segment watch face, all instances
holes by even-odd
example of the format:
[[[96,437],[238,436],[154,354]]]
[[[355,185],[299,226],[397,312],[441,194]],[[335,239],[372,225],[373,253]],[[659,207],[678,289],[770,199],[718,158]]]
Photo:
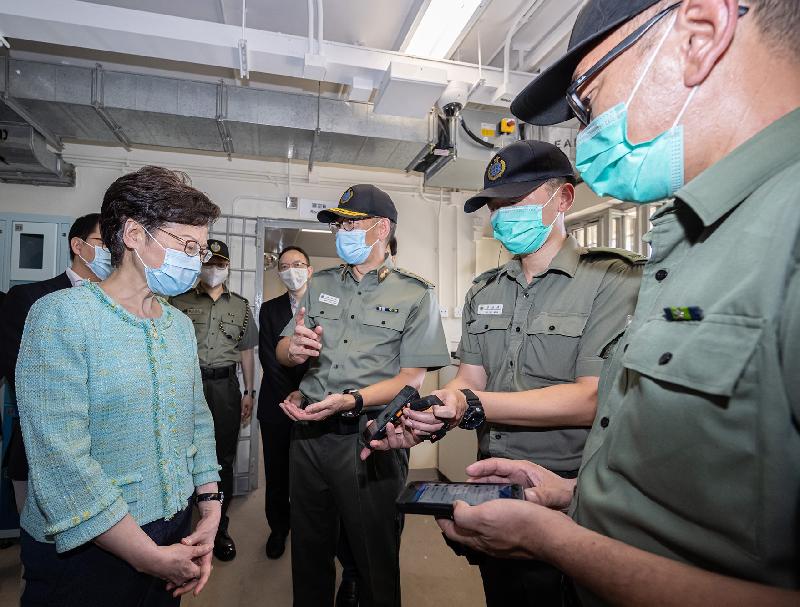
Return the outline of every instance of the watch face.
[[[485,420],[485,415],[481,406],[477,406],[468,408],[464,416],[460,425],[464,429],[473,430],[478,428]]]

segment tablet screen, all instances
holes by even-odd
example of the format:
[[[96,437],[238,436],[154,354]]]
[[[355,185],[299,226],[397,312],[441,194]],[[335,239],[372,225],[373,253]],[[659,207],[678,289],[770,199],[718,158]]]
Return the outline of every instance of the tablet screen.
[[[465,502],[470,505],[477,505],[490,500],[515,498],[514,485],[470,483],[446,483],[427,482],[419,484],[411,501],[416,503],[433,504],[451,504],[457,500]]]

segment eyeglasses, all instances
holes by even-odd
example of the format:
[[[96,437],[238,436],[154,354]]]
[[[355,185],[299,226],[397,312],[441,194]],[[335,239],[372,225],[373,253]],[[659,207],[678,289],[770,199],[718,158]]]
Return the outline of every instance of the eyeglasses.
[[[568,104],[579,121],[586,127],[591,121],[591,109],[587,100],[579,98],[578,90],[619,56],[637,42],[664,17],[683,3],[677,2],[666,7],[648,20],[627,36],[603,57],[580,76],[567,88],[566,99]],[[738,9],[738,16],[743,17],[749,11],[749,7],[740,5]]]
[[[210,250],[201,246],[196,240],[185,240],[170,232],[159,227],[158,230],[170,236],[179,242],[184,245],[184,252],[191,257],[199,256],[202,263],[208,262],[214,254]]]
[[[347,232],[356,229],[358,221],[363,221],[369,219],[374,219],[374,217],[368,216],[369,217],[364,217],[357,220],[343,220],[329,223],[329,228],[333,234],[337,234],[339,230],[343,230]]]
[[[299,262],[294,262],[290,264],[285,263],[279,264],[278,269],[282,272],[292,268],[297,269],[303,269],[308,267],[309,265],[308,263],[297,261]]]

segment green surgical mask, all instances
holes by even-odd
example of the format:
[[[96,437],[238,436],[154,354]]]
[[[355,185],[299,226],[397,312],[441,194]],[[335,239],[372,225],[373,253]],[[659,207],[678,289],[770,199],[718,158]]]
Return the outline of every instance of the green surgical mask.
[[[558,214],[549,225],[544,225],[542,217],[544,208],[549,204],[561,188],[558,188],[544,205],[531,205],[504,207],[492,212],[491,219],[494,236],[499,241],[514,255],[523,255],[532,253],[538,250],[543,246],[550,234]]]

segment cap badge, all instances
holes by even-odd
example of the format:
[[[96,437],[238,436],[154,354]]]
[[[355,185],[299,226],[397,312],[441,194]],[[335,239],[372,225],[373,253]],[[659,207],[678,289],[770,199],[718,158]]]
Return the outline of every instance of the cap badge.
[[[218,253],[221,249],[220,244],[217,242],[212,242],[209,248],[214,253]]]
[[[348,190],[343,193],[338,204],[343,205],[345,204],[351,200],[354,194],[353,190],[354,189],[350,188]]]
[[[489,165],[487,169],[487,178],[491,181],[495,181],[501,177],[504,173],[506,168],[506,164],[504,160],[497,154],[492,160]]]

